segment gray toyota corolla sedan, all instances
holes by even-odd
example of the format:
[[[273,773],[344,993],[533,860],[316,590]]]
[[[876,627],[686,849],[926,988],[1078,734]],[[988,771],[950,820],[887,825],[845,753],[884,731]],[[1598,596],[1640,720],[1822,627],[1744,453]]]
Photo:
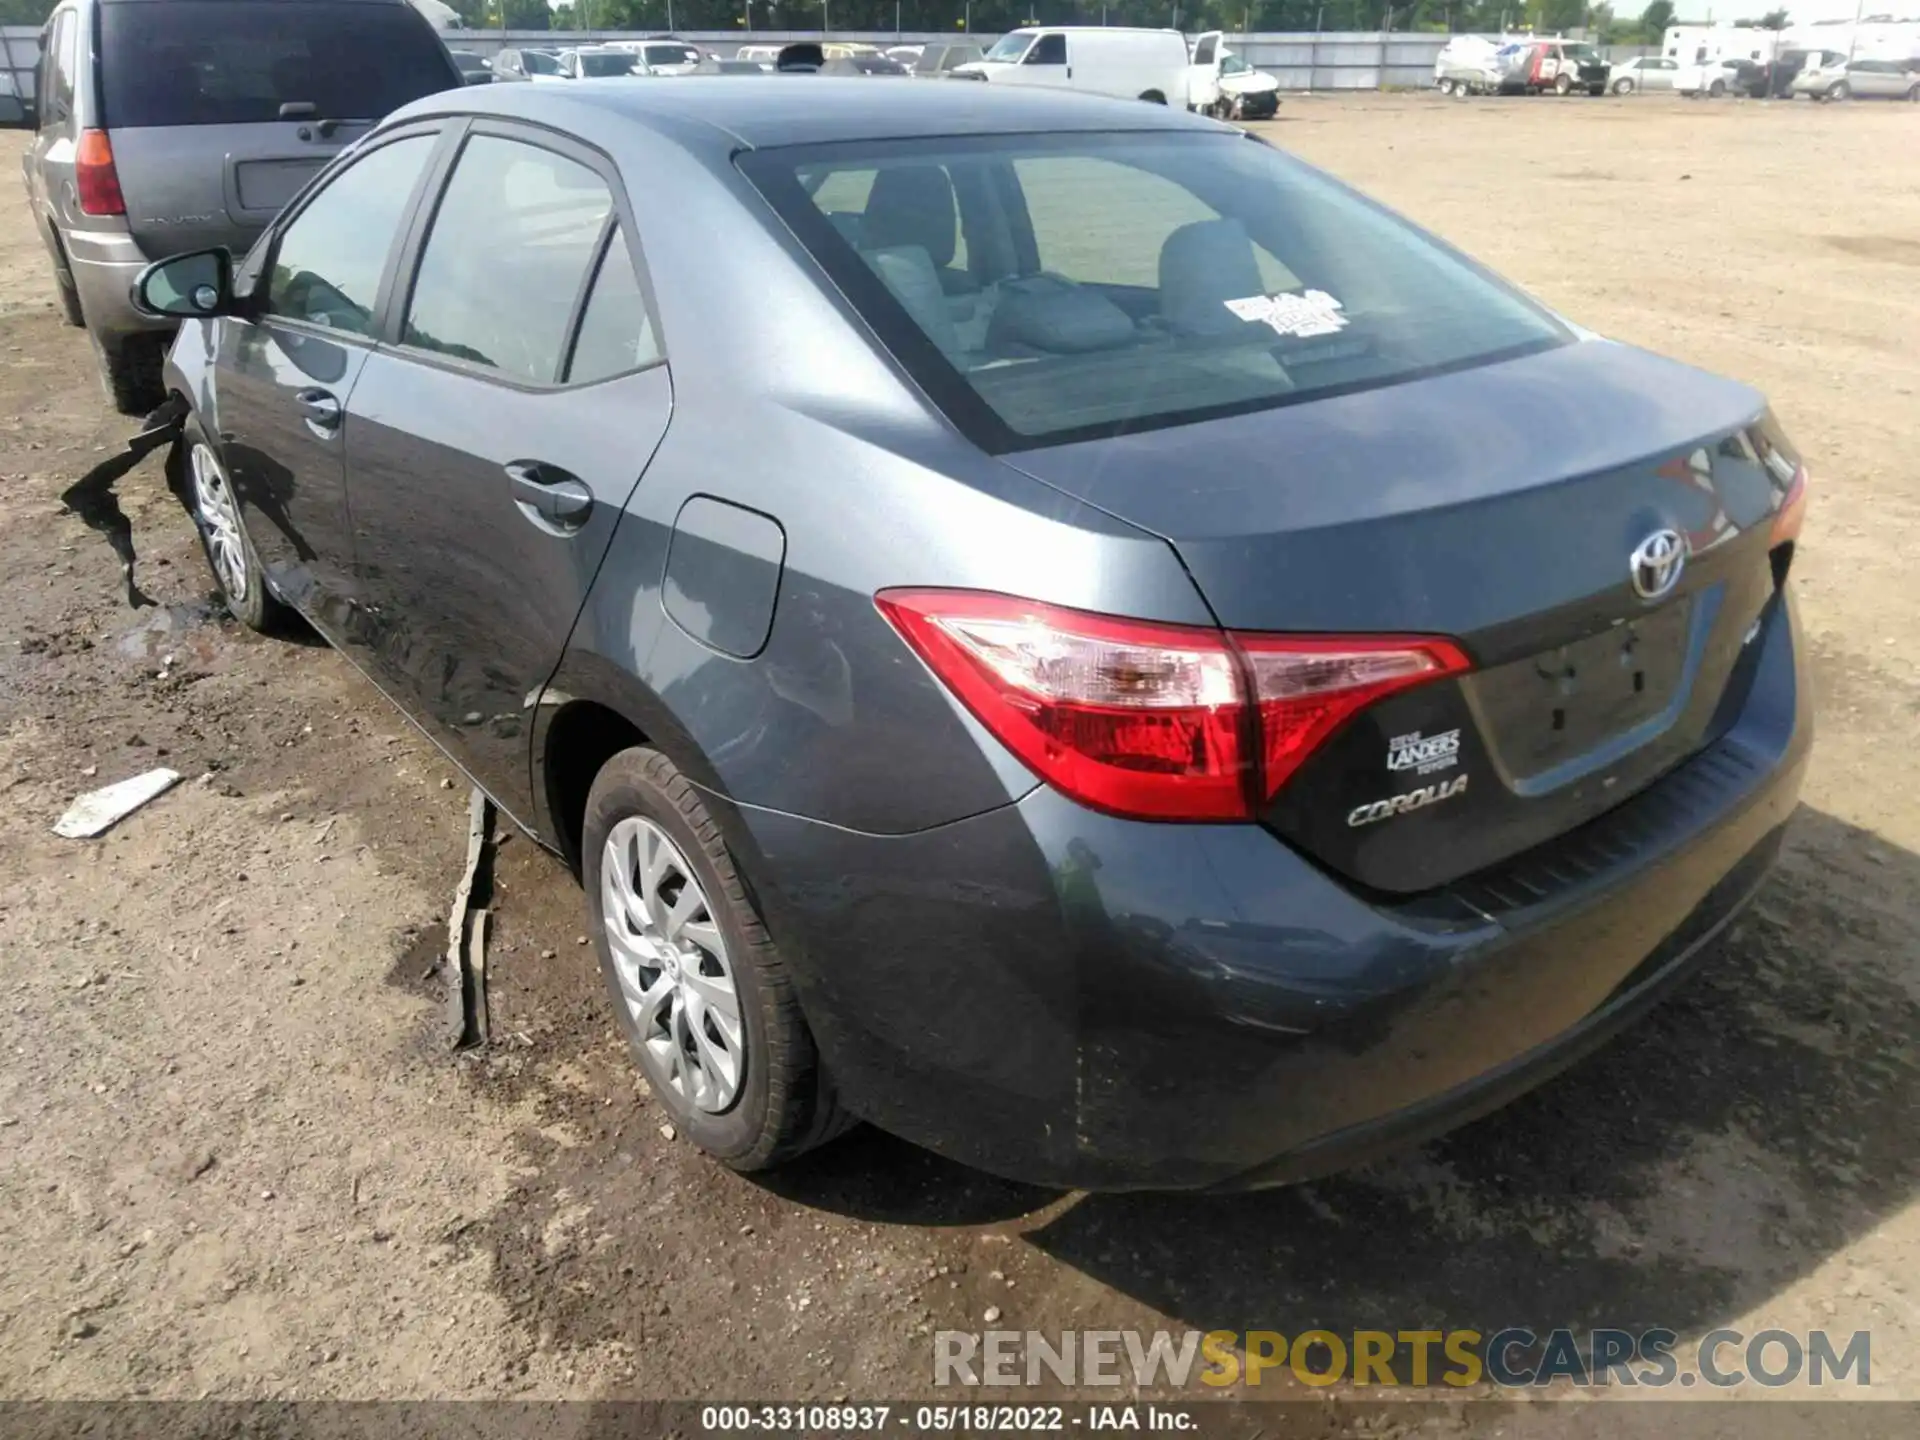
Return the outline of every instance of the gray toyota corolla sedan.
[[[1692,968],[1764,878],[1794,804],[1812,731],[1788,580],[1805,496],[1802,464],[1753,390],[1576,330],[1443,244],[1259,140],[1161,107],[1029,90],[772,77],[459,90],[401,110],[312,183],[244,262],[188,255],[147,272],[145,303],[186,319],[167,376],[193,410],[177,461],[232,610],[262,628],[294,607],[432,735],[525,829],[578,866],[606,984],[639,1062],[682,1135],[740,1169],[777,1163],[860,1117],[960,1160],[1031,1181],[1106,1188],[1254,1186],[1310,1176],[1442,1130],[1517,1095],[1617,1031]]]

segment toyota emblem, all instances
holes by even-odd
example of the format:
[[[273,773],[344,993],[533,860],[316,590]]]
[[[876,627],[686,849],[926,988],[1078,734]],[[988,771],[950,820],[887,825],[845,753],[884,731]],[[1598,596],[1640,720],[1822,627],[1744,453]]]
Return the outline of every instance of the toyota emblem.
[[[1683,573],[1689,552],[1689,543],[1684,535],[1672,529],[1661,529],[1646,537],[1632,552],[1629,565],[1631,581],[1637,594],[1644,600],[1655,601],[1664,597],[1674,589]]]

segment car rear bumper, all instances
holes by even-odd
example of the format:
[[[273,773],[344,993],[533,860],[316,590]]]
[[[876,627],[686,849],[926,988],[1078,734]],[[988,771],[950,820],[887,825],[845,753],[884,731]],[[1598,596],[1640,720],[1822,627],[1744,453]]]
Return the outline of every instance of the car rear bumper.
[[[1497,870],[1415,898],[1360,896],[1257,827],[1151,825],[1096,815],[1041,787],[1016,804],[916,835],[878,838],[745,808],[728,816],[831,1073],[855,1113],[952,1158],[1025,1181],[1082,1188],[1235,1188],[1308,1179],[1439,1132],[1504,1103],[1603,1042],[1694,967],[1765,876],[1796,800],[1812,729],[1790,604],[1775,604],[1755,643],[1763,647],[1744,707],[1714,745],[1600,819]]]
[[[175,329],[175,323],[144,316],[134,308],[131,297],[132,284],[150,261],[131,235],[122,233],[74,230],[62,236],[87,328],[110,349],[120,336]]]

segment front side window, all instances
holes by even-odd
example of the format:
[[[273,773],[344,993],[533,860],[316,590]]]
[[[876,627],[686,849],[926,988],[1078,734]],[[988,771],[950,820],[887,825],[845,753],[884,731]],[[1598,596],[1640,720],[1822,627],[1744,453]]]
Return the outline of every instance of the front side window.
[[[437,207],[413,287],[402,338],[407,345],[491,369],[515,380],[550,384],[560,377],[568,328],[576,301],[614,208],[609,186],[595,171],[558,153],[522,141],[480,134],[466,141]]]
[[[1226,75],[1239,75],[1251,73],[1251,66],[1236,54],[1227,54],[1221,60],[1221,74]]]
[[[1201,38],[1196,42],[1193,57],[1193,64],[1211,64],[1215,57],[1218,44],[1218,37],[1210,35]]]
[[[1386,384],[1551,347],[1571,337],[1546,313],[1454,253],[1308,167],[1240,136],[1145,134],[1039,135],[860,143],[752,152],[738,162],[929,395],[960,425],[990,448],[1148,428]]]
[[[1030,65],[1065,65],[1067,60],[1067,44],[1065,35],[1056,33],[1042,34],[1027,54],[1023,63]]]
[[[299,213],[276,239],[264,307],[269,315],[326,326],[350,334],[371,336],[381,278],[403,217],[438,137],[425,133],[403,138],[370,150],[339,172]]]

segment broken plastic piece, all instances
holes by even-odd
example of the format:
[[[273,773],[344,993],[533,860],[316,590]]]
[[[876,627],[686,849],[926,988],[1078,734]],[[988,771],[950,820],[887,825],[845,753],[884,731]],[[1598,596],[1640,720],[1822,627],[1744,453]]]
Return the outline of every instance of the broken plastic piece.
[[[160,768],[80,795],[54,825],[55,833],[67,838],[91,838],[104,832],[120,820],[159,796],[181,780],[179,773],[170,769]]]

